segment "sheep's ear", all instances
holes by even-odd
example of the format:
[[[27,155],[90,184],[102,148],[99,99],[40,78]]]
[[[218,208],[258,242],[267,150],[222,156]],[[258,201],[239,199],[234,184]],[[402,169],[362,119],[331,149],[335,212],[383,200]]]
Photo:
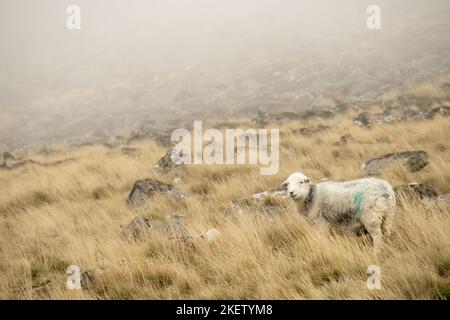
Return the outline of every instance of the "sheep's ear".
[[[286,190],[288,185],[288,184],[285,180],[280,186],[280,187],[282,190]]]
[[[311,181],[309,177],[308,176],[305,180],[305,183],[310,183]]]

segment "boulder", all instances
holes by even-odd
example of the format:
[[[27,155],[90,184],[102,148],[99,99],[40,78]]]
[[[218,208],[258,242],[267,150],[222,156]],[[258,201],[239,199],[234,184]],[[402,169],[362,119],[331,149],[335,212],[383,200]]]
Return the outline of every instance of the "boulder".
[[[417,198],[421,199],[432,198],[436,198],[438,195],[434,188],[428,185],[414,182],[406,185],[401,185],[394,187],[394,190],[397,196],[401,194],[407,197],[408,198]]]
[[[389,153],[379,157],[371,159],[364,163],[361,168],[365,172],[369,175],[377,175],[382,170],[386,167],[396,163],[399,163],[407,167],[410,172],[415,172],[420,170],[428,164],[428,154],[424,151],[421,150],[417,151],[409,151],[394,153]]]
[[[127,205],[130,207],[144,207],[146,204],[146,200],[157,194],[166,194],[178,200],[186,199],[186,195],[181,191],[170,184],[165,183],[161,181],[152,179],[146,179],[144,180],[140,180],[135,183],[127,199]]]
[[[134,217],[131,222],[124,226],[121,226],[120,235],[123,239],[135,240],[139,240],[143,238],[147,235],[156,234],[160,234],[166,236],[171,240],[173,239],[180,240],[186,240],[190,238],[188,233],[183,226],[179,223],[148,219],[144,218]]]
[[[318,125],[320,126],[312,127],[306,127],[295,130],[294,129],[294,133],[299,134],[305,136],[311,136],[318,133],[331,129],[330,128],[329,126],[322,125]]]

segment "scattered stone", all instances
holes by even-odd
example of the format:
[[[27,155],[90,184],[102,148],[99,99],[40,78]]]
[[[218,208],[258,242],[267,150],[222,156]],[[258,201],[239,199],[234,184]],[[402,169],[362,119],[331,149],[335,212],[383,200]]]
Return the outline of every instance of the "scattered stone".
[[[450,116],[450,107],[446,106],[441,106],[436,108],[435,108],[430,111],[429,113],[429,117],[432,118],[436,115],[440,115],[444,117],[446,117]]]
[[[146,204],[146,200],[147,200],[156,194],[165,194],[169,195],[178,200],[186,199],[186,195],[178,189],[171,185],[158,180],[150,179],[146,179],[144,180],[140,180],[135,183],[127,199],[127,205],[130,207],[144,207]]]
[[[159,145],[163,147],[170,147],[172,144],[171,138],[171,134],[169,132],[168,134],[156,135],[154,138],[155,142]]]
[[[295,130],[294,133],[299,134],[305,136],[311,136],[318,133],[331,129],[330,128],[329,126],[322,125],[318,125],[320,126],[312,127],[306,127]]]
[[[142,153],[140,149],[131,147],[123,147],[121,148],[121,152],[123,155],[132,156],[137,156],[142,155]]]
[[[349,141],[353,141],[354,140],[352,135],[348,133],[340,137],[339,142],[336,144],[342,145],[346,145]]]
[[[139,240],[145,237],[146,235],[158,233],[167,236],[171,240],[175,239],[178,240],[186,240],[190,238],[190,236],[182,225],[178,223],[168,222],[164,221],[147,219],[146,218],[134,217],[130,223],[124,226],[121,226],[120,236],[124,239],[135,240]]]
[[[400,163],[407,167],[410,172],[415,172],[420,170],[425,167],[428,163],[428,154],[424,151],[420,150],[418,151],[409,151],[394,153],[389,153],[379,157],[370,160],[363,164],[361,168],[369,175],[375,175],[379,174],[381,170],[390,165],[396,163]]]
[[[407,117],[408,120],[418,121],[422,121],[429,120],[431,119],[430,114],[426,112],[413,112],[407,115]]]
[[[376,121],[375,116],[371,114],[368,112],[365,111],[360,113],[355,117],[353,119],[353,123],[358,126],[361,127],[369,128],[373,126],[373,125]]]
[[[436,198],[438,195],[434,188],[428,185],[414,182],[406,185],[400,185],[395,187],[394,190],[397,195],[403,194],[405,196],[409,198],[416,198],[417,196],[421,199],[430,198]]]
[[[172,155],[172,150],[174,149],[170,149],[157,163],[154,167],[156,169],[161,171],[164,173],[168,173],[171,169],[176,168],[184,168],[184,165],[182,164],[182,160],[179,154],[176,154]]]
[[[447,195],[442,195],[437,198],[438,202],[439,201],[450,203],[450,194],[445,194]]]
[[[7,152],[7,151],[3,153],[3,158],[4,162],[8,162],[15,161],[15,157],[9,152]]]
[[[267,198],[271,197],[272,196],[277,196],[285,198],[287,198],[286,192],[283,188],[279,187],[268,191],[266,191],[259,193],[254,194],[249,198],[256,201],[263,201]]]
[[[383,122],[388,123],[398,122],[404,120],[404,118],[405,118],[401,108],[392,106],[387,106],[383,111],[382,116]]]
[[[262,214],[267,217],[271,217],[275,215],[279,215],[285,213],[286,208],[280,200],[288,198],[285,190],[280,187],[272,190],[254,194],[249,197],[236,200],[230,202],[230,206],[224,210],[224,213],[232,216],[243,213],[243,209],[251,209],[258,213]]]
[[[336,115],[335,114],[333,110],[330,110],[325,108],[315,107],[305,111],[302,115],[302,117],[305,119],[316,118],[327,119],[332,118]]]

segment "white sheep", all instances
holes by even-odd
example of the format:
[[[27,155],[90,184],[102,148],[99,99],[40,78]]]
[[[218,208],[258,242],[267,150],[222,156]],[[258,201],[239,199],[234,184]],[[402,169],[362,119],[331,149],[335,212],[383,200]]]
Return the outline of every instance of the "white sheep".
[[[367,178],[345,182],[328,181],[316,183],[311,183],[311,179],[299,172],[290,175],[281,186],[296,203],[299,213],[305,215],[310,222],[321,224],[326,223],[338,228],[353,231],[366,230],[372,238],[374,253],[378,252],[381,246],[383,233],[389,237],[393,223],[396,203],[394,191],[389,183],[383,180],[375,178]]]

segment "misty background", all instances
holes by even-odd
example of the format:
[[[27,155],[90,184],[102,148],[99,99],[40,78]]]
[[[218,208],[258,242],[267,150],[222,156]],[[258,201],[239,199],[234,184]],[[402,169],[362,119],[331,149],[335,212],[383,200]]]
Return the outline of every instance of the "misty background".
[[[195,120],[251,115],[258,110],[272,111],[276,109],[297,110],[320,105],[325,99],[378,101],[389,91],[403,88],[413,83],[430,80],[450,71],[450,0],[417,1],[409,0],[374,1],[356,0],[332,1],[255,0],[247,1],[179,0],[134,0],[130,1],[94,0],[38,0],[1,0],[0,8],[0,148],[13,148],[54,143],[75,143],[114,135],[126,129],[138,132],[157,133],[184,126]],[[81,30],[68,30],[66,8],[73,3],[81,7]],[[366,9],[371,3],[381,7],[381,30],[368,30]]]

